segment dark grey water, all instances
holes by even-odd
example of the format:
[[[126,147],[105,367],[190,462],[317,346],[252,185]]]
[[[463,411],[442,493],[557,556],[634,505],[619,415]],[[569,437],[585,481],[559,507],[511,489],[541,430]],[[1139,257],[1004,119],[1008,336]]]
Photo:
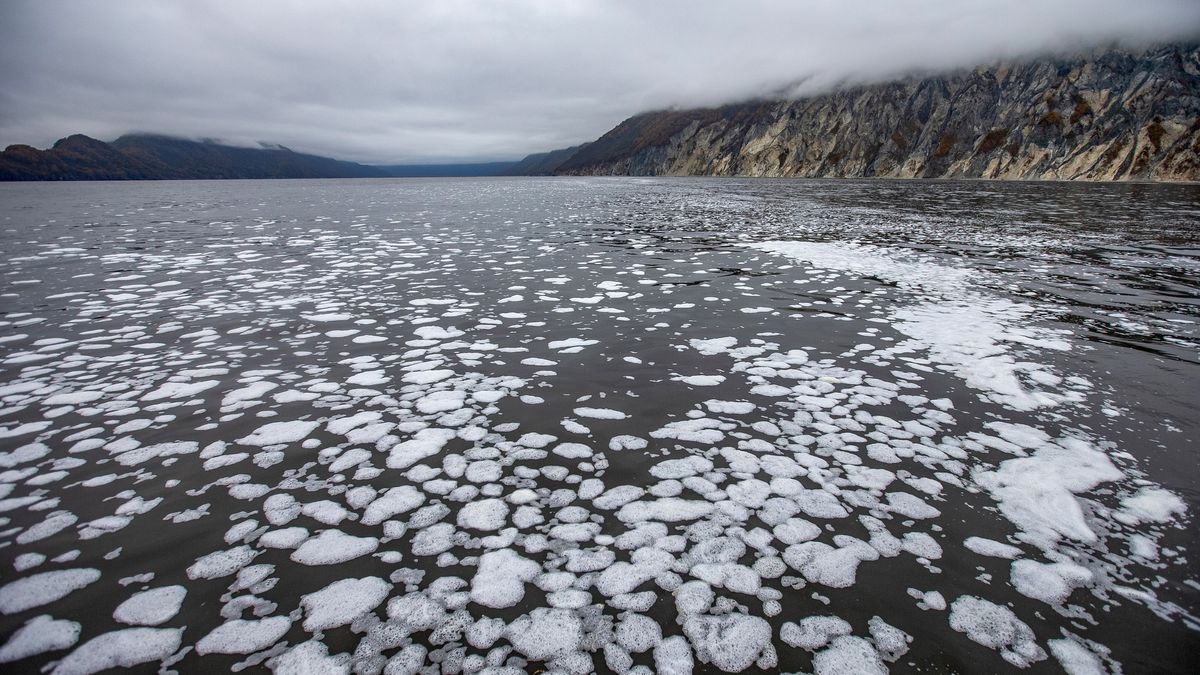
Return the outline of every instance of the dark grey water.
[[[665,671],[968,672],[1195,672],[1200,661],[1196,448],[1200,394],[1200,186],[651,179],[490,179],[484,180],[0,184],[0,403],[0,662],[8,672],[89,672],[116,665],[195,672],[274,668],[277,672]]]

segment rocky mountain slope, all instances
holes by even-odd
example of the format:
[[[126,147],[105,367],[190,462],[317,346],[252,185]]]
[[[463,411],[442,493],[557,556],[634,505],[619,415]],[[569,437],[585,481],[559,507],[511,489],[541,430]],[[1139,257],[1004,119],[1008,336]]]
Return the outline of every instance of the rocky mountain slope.
[[[244,148],[156,135],[139,134],[123,136],[110,143],[77,134],[59,140],[49,149],[41,150],[25,145],[11,145],[0,154],[0,180],[76,180],[294,178],[375,177],[389,175],[379,168],[294,152],[284,147]]]
[[[1075,58],[1045,58],[987,66],[967,71],[847,88],[803,99],[754,101],[711,109],[660,111],[633,116],[557,165],[555,173],[579,175],[733,175],[756,176],[1127,180],[1200,180],[1200,45],[1174,45],[1137,52],[1106,50]]]
[[[576,146],[540,153],[536,153],[528,155],[516,163],[506,171],[506,175],[524,175],[528,176],[547,175],[553,175],[556,169],[567,160],[584,148],[588,144],[582,144]]]

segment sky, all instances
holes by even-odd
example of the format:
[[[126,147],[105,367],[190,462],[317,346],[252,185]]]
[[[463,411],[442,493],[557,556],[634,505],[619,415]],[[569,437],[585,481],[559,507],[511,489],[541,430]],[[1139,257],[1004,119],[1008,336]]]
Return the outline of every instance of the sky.
[[[0,0],[0,147],[19,142],[43,148],[74,132],[109,141],[126,132],[154,132],[240,144],[279,143],[296,150],[374,164],[475,161],[513,159],[594,139],[628,116],[653,109],[722,104],[796,86],[812,93],[846,81],[873,81],[910,73],[970,67],[997,59],[1067,52],[1119,41],[1133,45],[1200,37],[1200,0],[551,0],[287,0]]]

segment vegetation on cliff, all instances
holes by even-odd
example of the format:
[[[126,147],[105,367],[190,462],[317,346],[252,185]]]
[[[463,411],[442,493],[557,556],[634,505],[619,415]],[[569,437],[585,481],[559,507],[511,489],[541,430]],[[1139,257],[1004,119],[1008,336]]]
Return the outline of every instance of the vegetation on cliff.
[[[75,180],[301,178],[372,177],[388,175],[375,167],[294,152],[282,147],[245,148],[157,135],[140,134],[123,136],[110,144],[78,134],[59,140],[49,149],[41,150],[25,145],[11,145],[0,154],[0,180]]]
[[[1040,58],[933,76],[913,76],[896,81],[843,88],[825,94],[791,100],[755,101],[708,109],[651,112],[633,116],[557,165],[555,173],[583,175],[703,175],[1120,180],[1200,180],[1200,45],[1172,45],[1134,53],[1113,48],[1074,58]]]

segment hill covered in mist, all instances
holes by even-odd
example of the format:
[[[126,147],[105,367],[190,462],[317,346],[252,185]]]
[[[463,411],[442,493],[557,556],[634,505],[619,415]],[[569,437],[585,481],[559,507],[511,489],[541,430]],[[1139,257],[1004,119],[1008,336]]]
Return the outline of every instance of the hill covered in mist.
[[[1114,180],[1200,180],[1200,44],[1159,47],[1138,52],[1109,49],[1074,58],[1043,58],[993,64],[969,70],[909,77],[895,81],[840,88],[828,93],[795,99],[759,100],[712,108],[650,112],[628,118],[595,141],[578,148],[553,168],[553,173],[576,175],[670,175]]]

